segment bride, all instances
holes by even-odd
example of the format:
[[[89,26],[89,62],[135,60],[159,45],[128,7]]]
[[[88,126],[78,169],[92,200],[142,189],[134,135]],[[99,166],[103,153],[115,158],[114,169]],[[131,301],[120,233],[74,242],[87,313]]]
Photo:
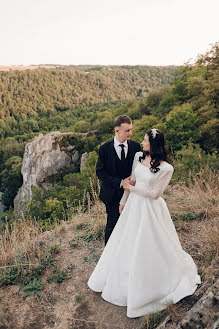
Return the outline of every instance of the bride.
[[[127,306],[127,316],[131,318],[163,310],[169,303],[176,303],[186,296],[193,294],[197,287],[201,282],[196,266],[191,256],[182,249],[178,236],[170,216],[166,203],[161,196],[168,184],[173,174],[173,167],[168,162],[168,158],[164,142],[164,135],[159,129],[148,129],[142,143],[144,152],[137,152],[133,161],[131,181],[137,182],[133,186],[127,182],[124,186],[125,191],[120,202],[120,217],[100,258],[88,282],[88,286],[95,292],[102,292],[102,299],[119,306]]]

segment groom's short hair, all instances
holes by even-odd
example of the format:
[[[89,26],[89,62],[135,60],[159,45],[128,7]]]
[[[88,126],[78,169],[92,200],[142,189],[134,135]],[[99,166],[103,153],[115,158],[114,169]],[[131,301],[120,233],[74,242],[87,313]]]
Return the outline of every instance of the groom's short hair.
[[[114,128],[117,127],[121,126],[121,124],[125,123],[129,124],[133,123],[132,122],[131,118],[126,115],[119,115],[119,117],[118,115],[114,121]]]

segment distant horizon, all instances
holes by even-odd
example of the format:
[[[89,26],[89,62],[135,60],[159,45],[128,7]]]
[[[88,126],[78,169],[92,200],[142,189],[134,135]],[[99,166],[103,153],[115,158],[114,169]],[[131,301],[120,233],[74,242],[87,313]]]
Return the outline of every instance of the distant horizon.
[[[21,67],[38,66],[52,66],[50,67],[59,66],[95,66],[93,67],[98,66],[181,66],[184,64],[180,65],[169,64],[167,65],[158,65],[140,64],[56,64],[47,63],[41,64],[43,63],[37,64],[33,64],[34,63],[30,64],[14,64],[8,65],[0,64],[0,67],[18,67],[23,66]]]
[[[199,56],[204,54],[210,51],[211,47],[219,41],[215,41],[214,43],[210,43],[207,48],[202,51],[203,52],[198,52],[196,56],[190,57],[182,62],[181,64],[168,63],[166,64],[156,64],[150,63],[152,64],[134,63],[135,64],[129,63],[114,63],[110,64],[102,63],[75,63],[54,63],[50,62],[44,63],[25,63],[5,64],[1,64],[0,62],[0,67],[24,66],[28,67],[29,66],[182,66],[186,64],[187,63],[195,63],[195,62]]]
[[[86,71],[86,67],[90,68],[92,72],[92,68],[99,67],[113,67],[111,68],[131,67],[135,68],[136,67],[158,67],[156,68],[163,67],[167,67],[165,68],[171,67],[175,67],[179,68],[183,66],[184,65],[137,65],[139,64],[133,65],[129,65],[127,64],[123,65],[119,65],[113,64],[115,65],[87,64],[77,64],[79,65],[73,64],[34,64],[26,65],[22,64],[16,65],[1,65],[0,63],[0,72],[20,71],[31,70],[36,70],[42,68],[46,69],[67,68],[72,69],[70,68]]]

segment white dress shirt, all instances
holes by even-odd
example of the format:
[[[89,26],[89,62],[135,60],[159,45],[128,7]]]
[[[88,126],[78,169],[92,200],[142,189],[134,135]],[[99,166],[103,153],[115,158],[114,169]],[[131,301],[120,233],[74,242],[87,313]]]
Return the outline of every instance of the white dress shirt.
[[[121,161],[121,153],[122,149],[121,146],[118,145],[123,144],[125,146],[124,149],[125,154],[125,158],[127,157],[128,149],[128,145],[127,140],[122,143],[119,142],[116,138],[115,136],[114,139],[114,147],[119,158]]]
[[[116,138],[115,136],[114,139],[114,147],[119,158],[121,161],[121,155],[122,147],[118,145],[123,144],[125,146],[124,149],[125,154],[125,158],[127,157],[128,149],[128,145],[127,140],[122,143],[119,142]],[[122,184],[123,180],[121,180],[120,187],[122,187]]]

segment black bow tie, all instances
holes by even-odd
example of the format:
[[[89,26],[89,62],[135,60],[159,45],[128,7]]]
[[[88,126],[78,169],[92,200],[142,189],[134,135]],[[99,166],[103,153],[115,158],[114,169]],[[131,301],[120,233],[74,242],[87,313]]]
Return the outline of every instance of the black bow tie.
[[[125,145],[123,144],[119,144],[119,145],[121,148],[121,161],[124,161],[125,159],[125,153],[124,149]]]

